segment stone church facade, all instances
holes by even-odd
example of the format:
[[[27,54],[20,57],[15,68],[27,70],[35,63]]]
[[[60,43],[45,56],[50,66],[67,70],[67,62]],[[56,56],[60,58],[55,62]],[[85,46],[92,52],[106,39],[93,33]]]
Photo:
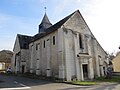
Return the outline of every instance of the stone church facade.
[[[18,34],[14,45],[14,50],[13,48],[14,54],[12,60],[12,70],[16,73],[21,72],[19,73],[24,73],[28,72],[30,73],[34,73],[38,75],[42,75],[48,77],[54,77],[65,80],[70,81],[74,79],[80,80],[83,81],[87,79],[92,79],[96,77],[104,76],[105,75],[105,71],[107,67],[108,63],[107,53],[104,50],[100,45],[90,30],[82,16],[79,10],[77,10],[71,14],[60,21],[53,25],[50,22],[46,14],[45,12],[45,14],[40,25],[39,26],[39,31],[36,35],[32,36],[22,35]]]

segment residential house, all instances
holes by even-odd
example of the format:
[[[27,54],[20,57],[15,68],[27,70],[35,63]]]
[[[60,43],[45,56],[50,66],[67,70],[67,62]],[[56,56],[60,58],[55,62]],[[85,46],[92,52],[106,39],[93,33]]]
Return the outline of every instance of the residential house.
[[[113,71],[119,73],[120,73],[120,65],[119,67],[120,61],[120,53],[118,53],[115,58],[114,57],[112,61],[113,67]]]

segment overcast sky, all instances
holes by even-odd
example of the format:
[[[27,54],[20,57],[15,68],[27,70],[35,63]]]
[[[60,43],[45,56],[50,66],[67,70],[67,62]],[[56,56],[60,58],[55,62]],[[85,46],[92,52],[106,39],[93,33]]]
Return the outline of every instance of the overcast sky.
[[[17,34],[34,35],[38,32],[38,25],[40,24],[41,20],[42,19],[45,12],[44,7],[47,7],[47,11],[46,11],[49,18],[52,23],[53,24],[77,10],[79,9],[81,13],[92,32],[99,42],[104,49],[108,52],[114,52],[118,51],[118,48],[120,44],[120,9],[120,0],[0,0],[0,50],[4,50],[2,49],[9,50],[13,50],[13,48],[15,40]]]

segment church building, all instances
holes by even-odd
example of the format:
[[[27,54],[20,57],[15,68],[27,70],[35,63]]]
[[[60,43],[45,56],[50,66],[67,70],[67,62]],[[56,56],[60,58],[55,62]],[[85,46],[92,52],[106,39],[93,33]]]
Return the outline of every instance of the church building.
[[[78,10],[53,25],[50,22],[46,13],[45,14],[39,26],[39,29],[37,34],[33,36],[29,36],[25,35],[17,34],[16,39],[14,46],[13,52],[14,52],[12,60],[12,68],[13,72],[18,73],[33,73],[37,75],[49,77],[53,77],[64,80],[70,81],[74,79],[82,81],[86,80],[90,80],[96,77],[104,76],[106,72],[105,72],[108,65],[108,58],[107,54],[96,39],[90,30],[79,10]]]

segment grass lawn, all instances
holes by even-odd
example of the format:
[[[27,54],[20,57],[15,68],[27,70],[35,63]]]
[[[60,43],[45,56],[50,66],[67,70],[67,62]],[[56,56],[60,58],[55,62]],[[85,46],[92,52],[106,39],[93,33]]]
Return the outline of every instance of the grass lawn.
[[[106,77],[99,77],[95,79],[93,80],[95,81],[76,81],[68,82],[68,83],[76,85],[86,85],[87,86],[92,85],[96,85],[103,82],[113,82],[120,83],[120,76],[112,76],[112,78],[110,79],[104,78]]]
[[[86,86],[92,85],[96,85],[97,83],[98,82],[90,81],[73,81],[71,82],[70,83],[70,84],[79,85],[88,85]]]
[[[110,79],[103,77],[99,77],[95,79],[95,81],[100,82],[118,82],[119,84],[120,80],[120,76],[112,76],[112,78]]]

